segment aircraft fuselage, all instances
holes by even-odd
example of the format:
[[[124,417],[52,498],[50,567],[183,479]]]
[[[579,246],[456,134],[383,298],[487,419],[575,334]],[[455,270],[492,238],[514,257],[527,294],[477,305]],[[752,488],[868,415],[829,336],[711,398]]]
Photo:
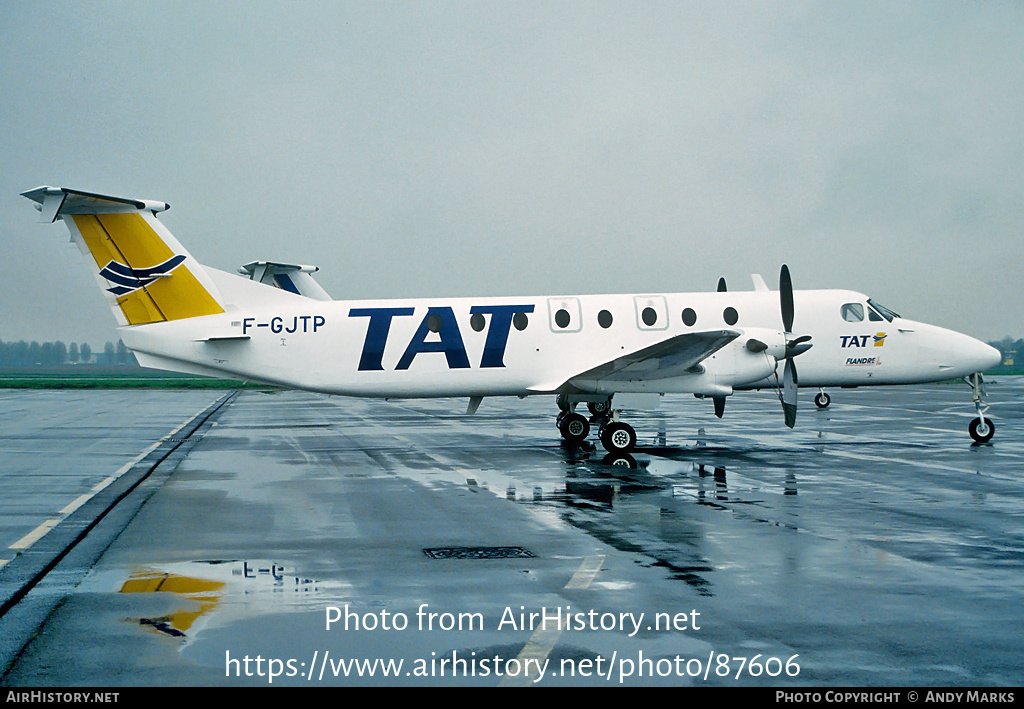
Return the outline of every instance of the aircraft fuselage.
[[[141,354],[241,377],[328,393],[372,397],[403,397],[521,395],[562,391],[585,393],[647,392],[728,395],[732,390],[775,386],[780,342],[784,342],[777,291],[741,292],[390,300],[384,301],[315,301],[295,296],[290,307],[283,303],[191,319],[121,328],[126,345]],[[867,296],[849,290],[795,291],[794,335],[811,334],[813,347],[799,357],[800,387],[819,387],[914,383],[962,377],[991,365],[991,348],[972,338],[937,327],[902,319],[871,321]],[[675,335],[713,330],[738,331],[743,334],[702,361],[700,366],[682,371],[637,369],[629,378],[578,377],[579,373]],[[774,343],[768,353],[753,353],[745,346],[750,335]],[[857,304],[863,319],[852,322],[842,316]]]

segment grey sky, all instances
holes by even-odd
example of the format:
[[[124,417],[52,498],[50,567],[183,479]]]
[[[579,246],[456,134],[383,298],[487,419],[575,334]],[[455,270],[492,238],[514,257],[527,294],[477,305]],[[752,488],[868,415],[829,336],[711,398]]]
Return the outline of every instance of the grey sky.
[[[749,273],[759,271],[774,288],[780,264],[789,263],[797,287],[844,287],[866,292],[904,315],[991,339],[1024,335],[1024,43],[1024,4],[1005,2],[836,3],[366,2],[0,2],[0,339],[79,340],[98,346],[117,335],[92,276],[60,225],[44,226],[20,192],[44,183],[171,202],[162,219],[200,261],[227,271],[256,258],[319,264],[319,280],[335,298],[711,290],[723,274],[734,288],[750,289]]]

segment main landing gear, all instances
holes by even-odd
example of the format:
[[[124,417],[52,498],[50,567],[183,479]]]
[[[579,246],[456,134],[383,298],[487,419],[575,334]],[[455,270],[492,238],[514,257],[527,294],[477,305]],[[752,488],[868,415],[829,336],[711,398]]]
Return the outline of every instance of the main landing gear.
[[[593,418],[588,419],[574,410],[577,402],[573,402],[564,396],[559,396],[557,402],[561,411],[556,420],[556,424],[563,438],[570,444],[580,445],[589,437],[591,422],[599,426],[598,432],[600,440],[605,449],[611,453],[628,453],[635,448],[637,439],[635,430],[630,425],[619,420],[620,411],[611,409],[611,399],[588,402],[588,408]]]
[[[991,418],[986,418],[985,414],[989,407],[982,402],[985,395],[983,378],[980,372],[964,378],[966,382],[972,387],[972,398],[979,416],[971,421],[968,428],[971,438],[978,443],[987,443],[993,438],[995,431],[995,425]]]

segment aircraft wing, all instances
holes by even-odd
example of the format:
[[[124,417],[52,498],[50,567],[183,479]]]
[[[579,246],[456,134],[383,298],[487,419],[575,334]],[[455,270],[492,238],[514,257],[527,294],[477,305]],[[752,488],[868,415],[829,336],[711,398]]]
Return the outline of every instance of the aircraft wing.
[[[716,330],[681,334],[626,354],[570,377],[568,383],[576,381],[631,381],[654,380],[681,375],[694,368],[702,361],[741,335],[738,330]],[[558,385],[544,385],[530,389],[550,391],[558,389]]]

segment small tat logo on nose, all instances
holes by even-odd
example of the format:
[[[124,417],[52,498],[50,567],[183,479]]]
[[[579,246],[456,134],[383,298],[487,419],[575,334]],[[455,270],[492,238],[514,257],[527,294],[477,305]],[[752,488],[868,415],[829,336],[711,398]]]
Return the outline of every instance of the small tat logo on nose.
[[[886,336],[886,333],[882,332],[873,335],[874,345],[876,347],[883,347]]]
[[[118,296],[127,294],[143,288],[160,278],[168,277],[171,271],[178,266],[185,260],[186,256],[178,254],[158,265],[148,268],[136,269],[114,260],[109,261],[98,274],[114,285],[108,291]]]

